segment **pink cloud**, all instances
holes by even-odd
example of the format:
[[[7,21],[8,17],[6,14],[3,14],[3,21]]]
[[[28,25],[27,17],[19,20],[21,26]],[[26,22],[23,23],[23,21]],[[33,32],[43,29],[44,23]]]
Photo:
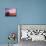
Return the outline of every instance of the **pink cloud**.
[[[8,10],[9,12],[10,13],[16,13],[16,9],[12,9]]]

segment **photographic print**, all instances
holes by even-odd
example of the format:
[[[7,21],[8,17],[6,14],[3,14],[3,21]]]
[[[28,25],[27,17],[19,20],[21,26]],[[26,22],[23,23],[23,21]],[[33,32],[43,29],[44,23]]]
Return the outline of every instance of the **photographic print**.
[[[5,16],[16,16],[16,9],[14,8],[5,8]]]

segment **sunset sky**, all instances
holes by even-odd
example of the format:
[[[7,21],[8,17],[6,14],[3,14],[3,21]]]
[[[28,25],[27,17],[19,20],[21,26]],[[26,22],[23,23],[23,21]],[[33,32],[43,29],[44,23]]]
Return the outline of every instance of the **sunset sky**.
[[[12,8],[12,9],[7,8],[9,9],[6,9],[6,12],[12,13],[16,13],[16,9]]]
[[[16,13],[16,9],[11,9],[7,11],[11,12],[9,13]]]

